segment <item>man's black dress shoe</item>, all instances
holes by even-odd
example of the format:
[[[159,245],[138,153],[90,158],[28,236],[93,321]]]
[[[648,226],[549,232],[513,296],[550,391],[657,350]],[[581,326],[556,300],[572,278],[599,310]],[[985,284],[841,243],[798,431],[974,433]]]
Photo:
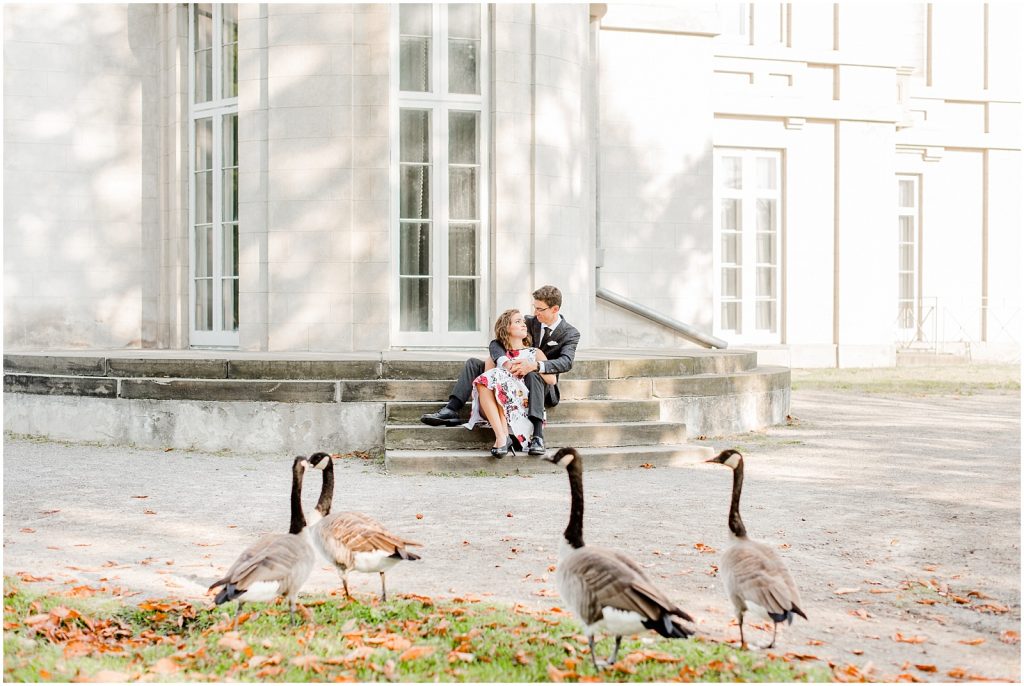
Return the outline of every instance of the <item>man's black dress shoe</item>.
[[[528,445],[528,454],[532,456],[543,456],[546,452],[543,439],[534,435],[531,439]]]
[[[420,419],[422,423],[432,426],[437,426],[456,427],[466,422],[460,418],[459,413],[445,406],[436,412],[422,415]]]

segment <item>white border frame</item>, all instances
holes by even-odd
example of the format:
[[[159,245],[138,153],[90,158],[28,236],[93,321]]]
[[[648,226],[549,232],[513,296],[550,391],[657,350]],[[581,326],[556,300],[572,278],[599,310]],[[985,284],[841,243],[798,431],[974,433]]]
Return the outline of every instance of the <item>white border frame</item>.
[[[431,84],[434,91],[425,93],[400,92],[400,62],[399,5],[393,3],[390,27],[391,54],[390,89],[391,98],[389,175],[392,192],[389,202],[389,218],[392,238],[389,317],[392,346],[439,347],[481,347],[490,339],[489,298],[491,272],[490,267],[490,74],[489,5],[481,5],[481,27],[479,76],[480,95],[448,94],[447,45],[448,36],[446,4],[432,4]],[[432,269],[431,300],[433,330],[426,332],[400,331],[400,223],[399,169],[400,165],[399,111],[403,108],[431,109],[431,265]],[[475,111],[480,113],[478,142],[480,159],[478,182],[479,225],[478,236],[478,330],[471,332],[448,332],[448,174],[448,114],[450,110]]]

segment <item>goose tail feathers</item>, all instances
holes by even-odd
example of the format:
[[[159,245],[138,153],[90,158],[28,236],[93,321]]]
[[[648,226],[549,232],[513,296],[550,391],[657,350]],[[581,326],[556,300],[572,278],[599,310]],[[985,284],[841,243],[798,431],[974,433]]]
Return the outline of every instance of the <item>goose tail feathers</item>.
[[[233,583],[228,583],[221,589],[215,598],[214,601],[217,606],[230,601],[245,593],[245,589],[240,589]]]
[[[682,623],[674,614],[664,613],[660,619],[644,621],[643,626],[656,632],[660,635],[667,638],[688,638],[694,634],[693,630]]]

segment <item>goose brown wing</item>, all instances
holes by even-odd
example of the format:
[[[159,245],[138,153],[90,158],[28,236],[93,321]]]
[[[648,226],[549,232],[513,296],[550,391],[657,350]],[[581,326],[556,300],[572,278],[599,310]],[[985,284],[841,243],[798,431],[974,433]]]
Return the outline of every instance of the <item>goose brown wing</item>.
[[[660,619],[666,612],[675,614],[678,609],[638,570],[635,561],[629,564],[624,561],[622,553],[593,547],[588,547],[576,550],[564,563],[564,577],[571,584],[574,598],[565,600],[574,606],[582,619],[589,624],[601,619],[603,607],[611,607],[625,611],[635,612],[647,619]]]
[[[334,555],[336,560],[347,566],[352,566],[352,557],[355,553],[382,551],[393,553],[408,546],[420,546],[420,543],[404,539],[389,532],[382,524],[370,517],[361,513],[351,512],[343,512],[330,515],[317,525],[316,530],[325,550]]]
[[[310,556],[310,550],[307,543],[298,536],[290,534],[271,534],[261,539],[244,551],[225,576],[226,583],[233,583],[238,589],[245,589],[259,581],[283,581],[297,568],[301,566],[300,562]]]
[[[783,613],[790,610],[799,599],[795,584],[786,567],[774,550],[763,544],[752,541],[747,541],[736,544],[728,550],[723,558],[723,566],[727,567],[732,583],[733,592],[748,601],[752,602],[773,613]]]

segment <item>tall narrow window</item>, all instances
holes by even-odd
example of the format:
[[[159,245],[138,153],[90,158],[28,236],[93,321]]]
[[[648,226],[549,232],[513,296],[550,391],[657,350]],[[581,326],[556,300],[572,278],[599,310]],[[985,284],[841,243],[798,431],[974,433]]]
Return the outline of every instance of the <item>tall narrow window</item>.
[[[238,32],[237,5],[197,3],[190,6],[189,36],[191,49],[190,82],[190,217],[190,344],[202,346],[237,346],[239,318],[238,245],[238,153],[237,76]]]
[[[398,113],[394,144],[397,154],[396,183],[397,239],[397,313],[394,340],[400,344],[427,345],[477,345],[488,328],[484,320],[486,256],[486,116],[484,27],[486,4],[407,4],[397,5]]]
[[[781,271],[780,266],[781,156],[777,151],[757,150],[719,149],[715,155],[715,185],[718,210],[715,219],[715,267],[718,275],[716,331],[732,340],[756,343],[772,343],[781,341],[780,316]]]
[[[717,4],[722,27],[721,40],[725,42],[750,45],[752,37],[752,25],[753,3],[730,0],[723,0]]]
[[[897,205],[898,225],[898,304],[897,315],[898,327],[904,334],[903,339],[921,340],[919,314],[919,223],[919,176],[907,176],[897,176],[898,201]]]

